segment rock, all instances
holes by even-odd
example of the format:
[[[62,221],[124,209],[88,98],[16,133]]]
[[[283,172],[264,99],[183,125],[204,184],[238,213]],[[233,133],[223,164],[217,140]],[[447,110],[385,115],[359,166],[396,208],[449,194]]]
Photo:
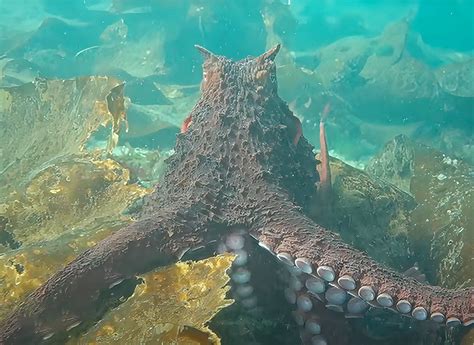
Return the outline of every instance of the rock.
[[[381,36],[371,42],[373,47],[373,52],[371,56],[369,56],[364,67],[359,75],[365,79],[373,79],[389,67],[399,61],[405,49],[409,28],[409,23],[405,20],[392,23],[387,26]]]
[[[434,267],[432,274],[435,281],[443,286],[452,288],[464,286],[472,286],[474,277],[474,266],[472,262],[472,246],[474,242],[474,185],[473,180],[474,172],[471,166],[463,161],[445,155],[427,147],[419,145],[415,150],[414,163],[414,171],[411,183],[410,190],[419,204],[412,214],[413,225],[410,231],[410,241],[421,252],[417,253],[424,262],[425,267]]]
[[[371,159],[365,169],[368,174],[381,178],[393,184],[403,190],[409,193],[410,191],[410,185],[414,170],[414,150],[408,137],[403,135],[399,135],[387,143],[382,151],[376,156]]]
[[[27,83],[32,82],[42,74],[39,67],[32,63],[24,59],[0,58],[0,87],[5,87],[18,86]]]
[[[460,159],[448,156],[424,145],[412,141],[405,137],[398,137],[386,145],[384,151],[369,163],[367,171],[377,176],[391,181],[405,188],[409,185],[409,191],[415,199],[418,205],[410,214],[411,221],[408,225],[408,235],[416,257],[421,267],[426,273],[430,281],[451,288],[466,286],[471,286],[474,278],[474,267],[472,263],[472,245],[474,241],[474,183],[473,179],[474,173],[472,166]],[[398,163],[402,165],[399,169],[395,168]]]
[[[395,124],[409,123],[426,119],[424,114],[430,114],[431,121],[443,115],[442,106],[444,100],[440,97],[437,83],[432,70],[422,62],[409,56],[404,56],[397,63],[388,65],[383,68],[372,78],[358,88],[350,95],[349,99],[357,109],[358,116],[368,120]]]
[[[312,213],[319,223],[339,232],[344,240],[358,248],[365,251],[379,262],[383,262],[392,268],[402,271],[413,265],[412,253],[408,239],[408,229],[410,222],[410,213],[416,205],[412,197],[389,183],[379,179],[375,179],[362,171],[352,167],[342,161],[331,158],[331,171],[333,183],[333,203],[329,205],[324,205],[324,200],[313,208]],[[330,208],[330,214],[326,211]]]
[[[110,145],[117,139],[120,125],[124,118],[123,82],[114,78],[102,77],[83,77],[69,80],[50,80],[38,79],[33,82],[14,87],[0,89],[0,200],[11,192],[25,188],[35,175],[57,162],[62,162],[68,157],[80,155],[87,140],[98,127],[112,123],[112,134],[110,138]]]
[[[354,36],[341,39],[318,50],[316,57],[320,64],[315,68],[315,73],[322,82],[323,86],[333,89],[344,88],[361,81],[357,79],[367,60],[371,53],[371,40],[360,36]]]
[[[443,66],[439,68],[435,71],[435,75],[440,88],[447,93],[459,97],[463,97],[474,98],[474,58],[461,63],[455,63]]]

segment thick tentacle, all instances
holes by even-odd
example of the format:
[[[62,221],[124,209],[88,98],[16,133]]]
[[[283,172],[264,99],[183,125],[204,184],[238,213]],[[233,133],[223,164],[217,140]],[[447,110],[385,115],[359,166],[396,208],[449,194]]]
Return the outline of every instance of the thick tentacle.
[[[195,247],[206,243],[195,227],[182,220],[179,213],[173,210],[162,210],[154,216],[140,221],[118,231],[89,250],[85,251],[63,269],[55,274],[43,285],[26,298],[11,315],[0,323],[0,344],[39,344],[46,340],[62,340],[72,328],[88,325],[95,321],[105,312],[104,308],[98,308],[102,296],[110,289],[127,279],[133,278],[137,274],[158,266],[165,265],[178,260],[184,249]]]
[[[259,244],[276,255],[281,260],[292,265],[296,265],[311,277],[324,280],[328,285],[344,290],[350,295],[357,297],[374,306],[388,308],[418,320],[424,320],[428,319],[451,326],[460,324],[469,325],[474,322],[474,288],[455,290],[450,290],[439,287],[426,285],[382,266],[371,259],[365,254],[344,243],[337,234],[322,228],[314,223],[288,202],[282,201],[279,206],[272,205],[272,212],[267,214],[265,221],[256,228],[251,231],[252,236],[259,240]]]

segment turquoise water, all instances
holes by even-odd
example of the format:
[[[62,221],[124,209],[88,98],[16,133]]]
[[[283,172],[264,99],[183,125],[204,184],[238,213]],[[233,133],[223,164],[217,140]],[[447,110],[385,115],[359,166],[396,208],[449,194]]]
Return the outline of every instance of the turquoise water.
[[[80,75],[112,75],[120,77],[128,83],[127,92],[133,104],[160,106],[171,101],[152,84],[191,86],[198,84],[201,78],[201,58],[192,45],[199,44],[218,54],[237,59],[259,54],[277,41],[283,45],[283,52],[277,61],[281,68],[280,93],[302,120],[306,135],[317,146],[315,128],[324,102],[332,102],[335,110],[329,120],[329,133],[333,144],[331,148],[347,159],[364,162],[396,134],[405,133],[445,152],[471,160],[474,155],[472,137],[472,61],[473,37],[471,1],[393,1],[386,3],[375,1],[288,1],[232,1],[228,2],[184,1],[22,1],[12,2],[4,0],[0,6],[0,51],[10,62],[4,66],[0,86],[17,85],[39,76],[47,78],[69,78]],[[172,146],[173,137],[166,128],[160,135],[144,136],[150,131],[139,128],[143,122],[159,120],[160,114],[143,114],[132,109],[129,117],[139,133],[132,138],[123,137],[137,145]],[[192,105],[188,104],[178,113],[167,113],[179,122]],[[399,80],[392,84],[393,75],[386,73],[388,69]],[[299,74],[290,71],[289,64],[298,69]],[[447,65],[450,72],[446,76],[442,70]],[[160,136],[164,142],[155,142]]]
[[[356,182],[341,179],[335,181],[337,221],[325,219],[330,227],[340,232],[343,239],[402,273],[417,263],[430,283],[452,288],[472,286],[472,255],[469,251],[473,244],[472,201],[474,149],[474,0],[377,1],[373,0],[9,0],[0,0],[0,91],[16,90],[37,80],[68,80],[84,76],[108,76],[124,82],[126,118],[119,126],[118,141],[109,156],[130,171],[130,183],[141,188],[151,188],[161,177],[166,158],[172,155],[177,133],[199,96],[202,77],[202,57],[193,45],[199,44],[215,54],[237,60],[259,55],[278,44],[282,47],[276,60],[279,94],[302,123],[303,134],[319,151],[320,143],[319,125],[325,108],[325,122],[330,155],[359,170]],[[9,98],[0,94],[0,145],[0,184],[21,186],[19,194],[25,193],[36,173],[79,151],[79,141],[58,140],[28,157],[28,140],[19,141],[27,148],[13,157],[10,150],[17,132],[27,138],[29,120],[44,123],[54,118],[51,108],[35,112],[38,118],[15,121]],[[238,314],[235,309],[225,309],[212,324],[221,336],[224,344],[299,344],[298,331],[290,317],[277,307],[272,313],[247,315],[233,324]],[[350,326],[358,338],[352,344],[409,344],[449,344],[460,343],[461,332],[447,333],[435,327],[413,337],[411,331],[418,324],[374,311],[367,319],[351,321]],[[11,220],[14,188],[0,189],[0,259],[8,257],[36,242],[56,246],[59,237],[21,237]],[[104,156],[110,137],[110,127],[95,128],[83,136],[88,152],[99,148]],[[70,130],[60,123],[46,131],[49,137],[67,137],[86,125],[78,123]],[[415,234],[405,231],[408,217],[413,228],[430,219],[433,227]],[[68,99],[63,109],[73,109],[80,96],[70,97],[58,87],[58,98]],[[11,172],[21,160],[34,159],[36,153],[41,164],[20,166],[17,173]],[[73,229],[101,227],[76,220]],[[31,93],[20,93],[26,103],[37,104]],[[32,136],[41,131],[39,126],[33,126]],[[7,277],[0,274],[0,282],[6,286]],[[58,150],[59,146],[71,145],[71,150]],[[430,178],[441,185],[428,184]],[[49,150],[55,154],[44,155]]]

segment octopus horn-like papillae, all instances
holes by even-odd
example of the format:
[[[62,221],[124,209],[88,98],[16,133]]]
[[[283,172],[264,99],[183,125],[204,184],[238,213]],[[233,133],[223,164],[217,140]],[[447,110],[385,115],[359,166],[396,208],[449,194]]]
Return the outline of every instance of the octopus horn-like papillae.
[[[274,61],[282,45],[278,44],[277,45],[269,50],[263,54],[257,57],[256,60],[260,62],[269,61]]]
[[[193,46],[201,53],[205,60],[213,58],[217,58],[217,55],[213,53],[207,49],[197,44]]]
[[[304,215],[297,209],[281,200],[280,213],[255,232],[254,236],[278,253],[298,258],[305,258],[304,261],[296,259],[296,265],[304,267],[311,266],[313,279],[321,279],[334,287],[326,291],[326,298],[332,304],[344,303],[345,299],[345,290],[374,306],[391,309],[405,315],[409,315],[417,320],[432,320],[439,323],[445,322],[449,326],[454,326],[461,323],[465,325],[471,324],[474,317],[474,288],[451,290],[439,287],[426,285],[382,266],[364,254],[344,243],[337,234],[322,228]],[[312,281],[308,289],[314,289]]]

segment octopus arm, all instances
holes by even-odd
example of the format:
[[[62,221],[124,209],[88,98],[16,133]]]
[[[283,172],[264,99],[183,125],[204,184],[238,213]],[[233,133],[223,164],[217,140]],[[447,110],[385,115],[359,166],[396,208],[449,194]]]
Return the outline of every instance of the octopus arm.
[[[259,241],[260,246],[275,254],[279,259],[288,264],[302,269],[308,279],[322,279],[326,284],[326,289],[332,286],[346,291],[349,297],[356,298],[376,307],[389,308],[399,313],[421,320],[429,319],[452,326],[463,323],[466,327],[474,322],[474,288],[468,288],[453,290],[435,286],[426,285],[385,267],[373,260],[364,253],[355,249],[343,242],[337,234],[323,228],[301,213],[299,209],[287,200],[274,202],[271,207],[274,211],[260,224],[251,231],[251,235]]]
[[[172,210],[162,210],[151,217],[141,220],[122,229],[100,242],[94,247],[84,252],[55,274],[40,287],[26,298],[9,316],[0,323],[0,344],[37,344],[54,340],[62,341],[73,328],[88,328],[106,312],[107,308],[101,307],[101,298],[110,290],[125,281],[134,279],[136,274],[147,271],[152,268],[169,264],[178,260],[183,249],[200,245],[202,238],[184,219],[180,219],[179,212]]]

